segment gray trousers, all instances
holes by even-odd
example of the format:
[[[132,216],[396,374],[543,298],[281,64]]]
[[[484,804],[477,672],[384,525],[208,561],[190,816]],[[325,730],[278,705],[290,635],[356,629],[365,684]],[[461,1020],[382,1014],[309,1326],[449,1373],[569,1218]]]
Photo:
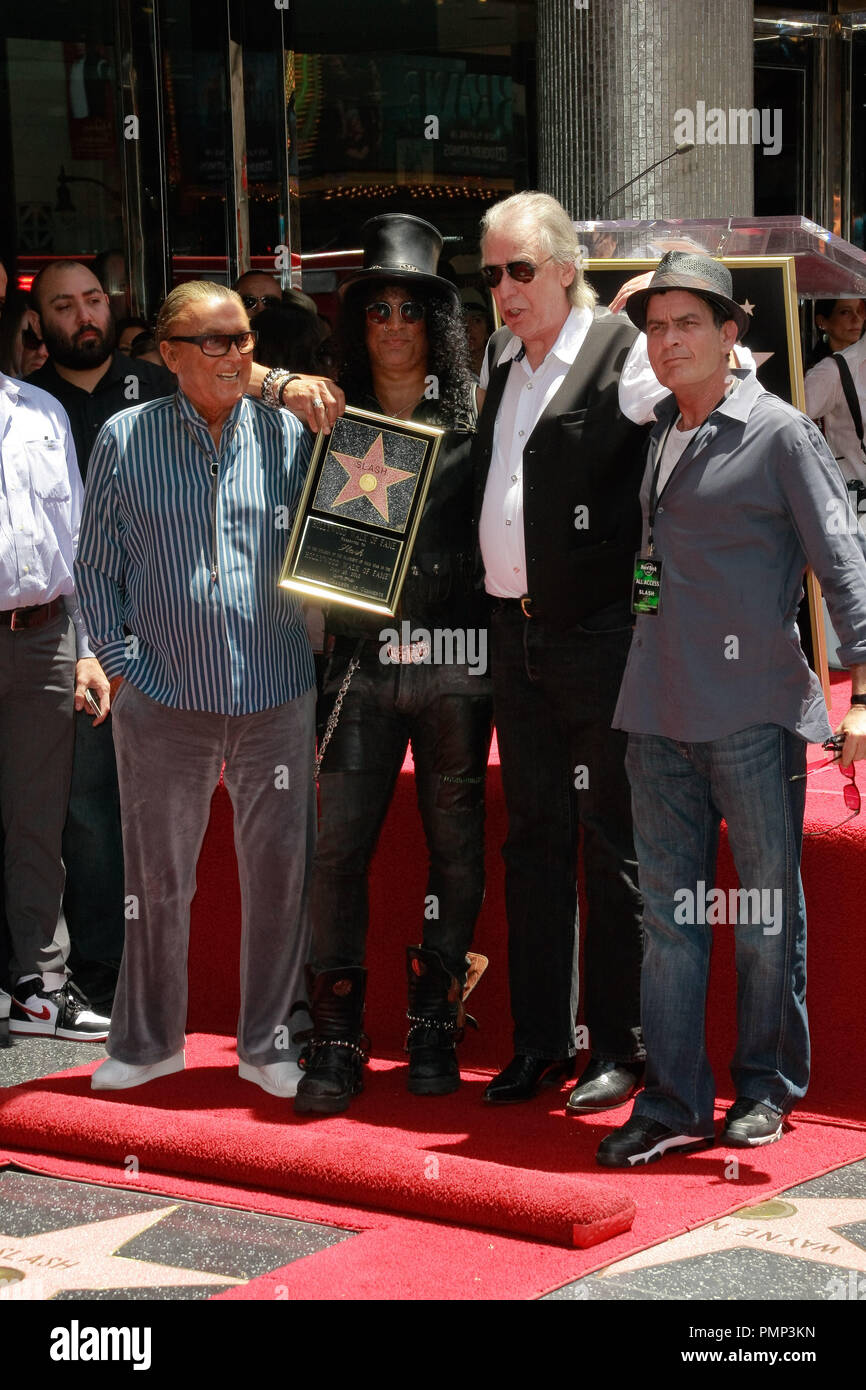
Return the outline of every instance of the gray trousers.
[[[148,1065],[165,1060],[183,1048],[187,1008],[187,965],[190,905],[196,889],[196,867],[223,761],[225,784],[232,800],[241,897],[239,1059],[256,1066],[295,1058],[298,1049],[287,1047],[290,1007],[304,997],[303,970],[309,951],[308,887],[317,826],[313,775],[315,692],[255,714],[236,716],[173,709],[149,698],[126,680],[118,691],[113,712],[126,874],[126,938],[107,1048],[109,1055],[129,1064]]]
[[[41,627],[14,630],[0,626],[0,800],[4,837],[5,907],[12,947],[9,971],[13,985],[21,976],[64,971],[69,951],[69,938],[61,906],[65,877],[60,848],[68,801],[73,753],[74,690],[76,655],[74,628],[65,612]]]

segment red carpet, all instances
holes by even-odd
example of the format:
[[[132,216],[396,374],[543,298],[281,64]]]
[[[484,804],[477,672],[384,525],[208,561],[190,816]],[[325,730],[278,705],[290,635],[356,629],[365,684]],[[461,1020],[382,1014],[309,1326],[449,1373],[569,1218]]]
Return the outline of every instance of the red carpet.
[[[814,1053],[813,1086],[784,1143],[742,1155],[737,1180],[726,1179],[727,1154],[722,1148],[634,1173],[603,1174],[592,1161],[597,1142],[624,1113],[571,1122],[563,1114],[564,1093],[503,1111],[487,1111],[479,1102],[486,1076],[509,1056],[500,847],[505,826],[498,766],[490,769],[488,832],[488,894],[475,943],[492,961],[472,1003],[483,1027],[462,1049],[466,1084],[456,1096],[424,1100],[406,1095],[402,1062],[380,1060],[349,1116],[315,1120],[295,1119],[288,1107],[238,1082],[226,1038],[193,1038],[189,1060],[196,1070],[155,1083],[135,1099],[92,1097],[80,1070],[9,1091],[0,1116],[8,1158],[47,1172],[127,1184],[124,1156],[139,1155],[141,1188],[364,1228],[364,1235],[268,1277],[295,1297],[436,1297],[445,1276],[450,1297],[524,1297],[866,1154],[863,1087],[856,1048],[839,1041],[858,1037],[866,984],[866,962],[859,944],[866,849],[864,817],[828,836],[806,842],[803,867],[810,924],[809,997]],[[425,858],[411,776],[402,778],[375,863],[371,895],[369,1028],[378,1058],[400,1057],[405,1009],[403,946],[419,937]],[[191,953],[190,1028],[230,1033],[237,1013],[237,892],[227,796],[220,789],[199,870]],[[714,959],[708,1034],[720,1095],[731,1097],[726,1067],[733,1045],[733,955],[731,938],[720,928]],[[584,1254],[507,1236],[357,1210],[358,1204],[559,1242],[593,1237],[594,1218],[627,1224],[630,1200],[638,1207],[633,1229]],[[844,815],[838,770],[811,777],[806,826],[832,824]],[[269,1297],[261,1279],[230,1296]],[[725,850],[718,880],[725,888],[736,882]],[[307,1198],[354,1205],[354,1212]],[[842,713],[847,687],[836,684]]]
[[[377,1063],[369,1088],[344,1118],[297,1120],[288,1106],[238,1082],[228,1040],[193,1037],[188,1058],[195,1070],[154,1083],[136,1099],[91,1095],[85,1068],[10,1091],[1,1112],[4,1142],[15,1145],[0,1156],[39,1172],[347,1227],[363,1234],[231,1291],[229,1298],[527,1299],[648,1246],[866,1154],[866,1134],[860,1126],[799,1113],[784,1142],[753,1153],[737,1151],[738,1171],[724,1146],[635,1172],[602,1173],[593,1162],[596,1145],[620,1115],[572,1121],[564,1113],[565,1090],[511,1110],[486,1110],[479,1101],[486,1074],[469,1072],[461,1093],[432,1102],[407,1095],[402,1063]],[[571,1238],[562,1218],[577,1209],[567,1204],[588,1188],[636,1204],[634,1227],[585,1250],[502,1233],[508,1216],[548,1218],[553,1239]],[[417,1218],[369,1209],[370,1203],[393,1203],[410,1195]],[[446,1216],[454,1194],[463,1202],[462,1228],[422,1216]],[[493,1212],[498,1230],[466,1229]],[[131,1180],[124,1159],[135,1154],[141,1171]],[[499,1185],[491,1197],[482,1185],[489,1177]],[[481,1178],[481,1188],[460,1185]],[[310,1200],[316,1190],[327,1200]]]

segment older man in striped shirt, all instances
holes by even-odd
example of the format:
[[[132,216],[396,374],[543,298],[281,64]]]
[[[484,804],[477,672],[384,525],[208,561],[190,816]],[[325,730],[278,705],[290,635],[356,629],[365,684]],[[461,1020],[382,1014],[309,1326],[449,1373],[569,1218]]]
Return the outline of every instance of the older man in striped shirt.
[[[91,458],[75,575],[92,644],[111,682],[126,867],[127,935],[105,1061],[92,1078],[93,1089],[125,1089],[184,1068],[189,908],[195,889],[196,865],[221,767],[233,802],[242,903],[241,990],[238,1049],[240,1076],[279,1096],[292,1096],[300,1074],[288,1046],[289,1009],[302,990],[308,943],[306,900],[314,832],[314,664],[298,603],[277,584],[288,520],[297,504],[310,452],[309,437],[295,416],[246,398],[255,339],[240,297],[223,286],[194,281],[171,292],[158,316],[157,335],[163,357],[179,381],[176,395],[122,412],[103,426]]]

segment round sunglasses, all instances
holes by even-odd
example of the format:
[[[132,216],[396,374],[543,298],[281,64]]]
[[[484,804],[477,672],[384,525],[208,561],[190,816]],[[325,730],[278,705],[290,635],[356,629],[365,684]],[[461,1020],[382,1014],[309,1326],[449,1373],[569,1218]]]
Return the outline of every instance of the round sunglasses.
[[[500,284],[504,271],[507,271],[509,278],[519,283],[528,283],[533,280],[539,268],[553,258],[549,256],[537,264],[524,260],[517,260],[502,264],[482,265],[481,274],[485,282],[489,287],[494,288]]]
[[[366,306],[365,310],[367,321],[374,324],[381,325],[389,321],[392,314],[392,305],[385,301],[377,301]],[[418,323],[425,317],[425,307],[421,302],[409,300],[400,304],[398,309],[401,320],[407,323]]]

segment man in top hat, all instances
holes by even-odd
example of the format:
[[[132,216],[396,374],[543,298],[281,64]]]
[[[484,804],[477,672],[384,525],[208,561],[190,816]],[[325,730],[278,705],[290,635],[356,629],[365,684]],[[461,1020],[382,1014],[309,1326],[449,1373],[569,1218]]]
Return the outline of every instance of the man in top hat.
[[[430,857],[424,898],[418,893],[412,944],[407,949],[409,1090],[415,1094],[446,1095],[461,1084],[456,1049],[463,1032],[463,996],[477,975],[477,961],[466,958],[484,893],[484,788],[492,715],[483,614],[478,614],[473,582],[472,479],[470,452],[475,423],[474,379],[470,370],[459,298],[453,283],[437,273],[443,238],[432,224],[408,214],[385,214],[369,220],[362,229],[364,264],[341,286],[342,387],[350,406],[445,429],[396,616],[391,620],[332,605],[326,624],[335,644],[325,679],[319,727],[331,711],[354,657],[357,661],[321,769],[319,834],[311,888],[312,946],[309,988],[313,1030],[294,1107],[300,1112],[335,1113],[345,1110],[363,1085],[365,965],[370,861],[411,739],[416,791]],[[368,521],[378,520],[373,502],[368,502]]]
[[[728,367],[728,354],[749,320],[732,298],[731,275],[720,261],[675,251],[663,258],[648,287],[630,295],[627,314],[647,336],[649,363],[670,394],[657,407],[642,490],[643,534],[632,593],[636,625],[613,725],[629,733],[627,760],[644,906],[645,947],[640,1014],[647,1051],[645,1083],[627,1123],[602,1141],[597,1160],[604,1166],[624,1167],[712,1145],[715,1089],[705,1045],[705,1006],[713,924],[728,924],[736,937],[738,1042],[731,1070],[737,1098],[726,1114],[724,1144],[736,1147],[762,1146],[781,1138],[783,1118],[805,1094],[810,1069],[805,986],[806,920],[799,866],[804,816],[806,743],[827,740],[831,732],[820,687],[801,650],[796,618],[806,564],[814,567],[842,642],[839,659],[852,670],[852,706],[840,725],[842,771],[866,754],[866,567],[839,470],[817,428],[794,408],[763,389],[753,374]],[[724,817],[741,887],[724,900],[714,886],[719,826]],[[860,798],[852,782],[839,802],[855,815]]]

